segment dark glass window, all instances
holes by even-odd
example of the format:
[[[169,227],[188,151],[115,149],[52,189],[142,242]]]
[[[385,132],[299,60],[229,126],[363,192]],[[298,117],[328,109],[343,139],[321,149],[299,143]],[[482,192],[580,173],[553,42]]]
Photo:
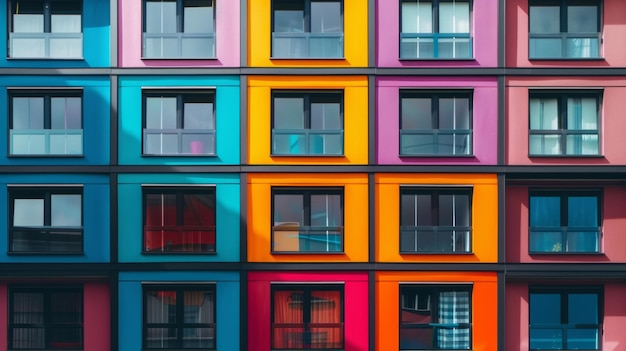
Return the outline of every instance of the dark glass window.
[[[529,142],[529,156],[566,156],[599,155],[599,130],[600,92],[543,92],[531,91],[529,111],[530,119]]]
[[[272,58],[343,58],[343,2],[339,0],[272,0]]]
[[[344,348],[344,297],[342,285],[288,285],[274,284],[271,288],[272,292],[271,309],[272,317],[271,338],[272,350],[284,350],[317,349],[332,350]]]
[[[529,20],[530,34],[529,53],[531,59],[573,59],[596,58],[600,57],[601,27],[601,21],[600,0],[529,0]]]
[[[147,285],[143,285],[144,308],[143,346],[147,349],[216,349],[216,295],[215,286],[211,285]]]
[[[191,252],[214,253],[216,249],[216,201],[214,188],[158,188],[144,187],[144,252],[149,253],[165,253],[170,252],[187,253]]]
[[[405,156],[464,156],[472,154],[472,107],[471,92],[435,91],[428,92],[412,91],[401,91],[400,96],[400,155]]]
[[[82,0],[10,0],[10,10],[9,57],[14,58],[40,58],[63,59],[80,59],[83,55],[82,10]]]
[[[215,14],[214,0],[144,0],[143,47],[143,58],[215,58],[215,26],[214,22]]]
[[[400,350],[471,350],[471,286],[400,284]]]
[[[50,156],[83,155],[82,98],[82,92],[10,91],[10,115],[9,124],[10,154],[17,156],[29,155]]]
[[[471,4],[469,0],[401,0],[401,9],[400,52],[400,58],[405,59],[467,59],[472,57],[472,40],[470,32]]]
[[[69,285],[57,286],[42,286],[16,285],[9,287],[9,308],[8,339],[9,349],[22,349],[31,350],[35,349],[50,350],[60,349],[64,350],[83,349],[84,344],[83,331],[83,288]]]
[[[343,155],[343,94],[339,92],[272,92],[272,155]]]
[[[10,209],[9,207],[10,217],[9,238],[10,244],[9,251],[13,253],[83,253],[83,241],[82,188],[50,188],[28,187],[9,188]]]
[[[530,245],[529,252],[534,253],[595,253],[600,252],[601,212],[601,199],[599,191],[569,190],[560,191],[532,190],[530,194],[529,218],[530,222]]]
[[[273,216],[272,239],[272,252],[343,252],[343,189],[335,188],[329,189],[317,188],[304,189],[272,188],[272,208]]]
[[[215,137],[216,133],[215,114],[215,92],[210,90],[198,90],[200,91],[172,92],[160,92],[144,91],[144,112],[143,131],[144,155],[189,155],[208,156],[215,155]]]
[[[599,350],[601,342],[602,318],[602,289],[598,287],[562,287],[530,287],[529,316],[530,350]]]
[[[402,187],[400,193],[401,197],[400,232],[400,253],[471,253],[471,203],[472,193],[471,189],[420,188]]]

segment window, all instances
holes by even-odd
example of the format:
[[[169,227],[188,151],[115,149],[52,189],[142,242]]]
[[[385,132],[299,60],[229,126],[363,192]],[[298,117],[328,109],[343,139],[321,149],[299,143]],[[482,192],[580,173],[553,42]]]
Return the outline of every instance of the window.
[[[400,253],[471,253],[471,201],[472,193],[471,189],[459,188],[430,188],[402,187],[400,193],[401,197],[400,232]]]
[[[82,188],[78,187],[58,188],[42,188],[35,186],[9,188],[10,213],[9,240],[10,244],[9,251],[15,253],[82,253],[83,249],[83,241]]]
[[[144,284],[143,289],[144,316],[143,343],[144,349],[216,349],[216,291],[214,285],[154,285]]]
[[[9,286],[9,302],[8,339],[9,349],[38,349],[57,350],[83,349],[84,342],[83,331],[84,320],[83,311],[83,287],[64,284],[64,285],[39,286],[23,285]]]
[[[529,308],[530,350],[599,350],[602,326],[602,287],[560,287],[531,287],[529,293],[530,297]]]
[[[211,187],[182,188],[174,188],[144,187],[144,253],[216,253],[216,203],[215,188]]]
[[[343,1],[337,0],[272,0],[272,58],[343,58]]]
[[[468,59],[472,57],[472,40],[470,34],[470,17],[471,7],[470,0],[401,0],[400,59]]]
[[[308,93],[288,92],[272,92],[272,155],[343,155],[343,92],[312,92]]]
[[[529,152],[531,156],[566,156],[599,155],[599,129],[600,93],[588,92],[530,92],[530,111]]]
[[[10,154],[17,156],[67,156],[83,154],[82,100],[82,92],[78,91],[55,92],[37,91],[10,91],[10,118],[9,122],[10,134]]]
[[[598,58],[600,54],[601,31],[600,0],[529,0],[529,16],[530,36],[529,51],[531,59],[573,59]]]
[[[143,58],[164,59],[188,58],[193,59],[215,57],[215,36],[214,13],[215,9],[213,0],[144,0],[143,53]]]
[[[457,285],[426,285],[400,284],[400,350],[467,350],[471,348],[471,286]]]
[[[10,0],[10,10],[9,57],[14,58],[40,58],[63,59],[80,59],[83,55],[82,10],[82,0]]]
[[[529,246],[531,253],[596,253],[600,252],[600,238],[601,234],[600,191],[594,190],[564,190],[560,191],[540,190],[531,190],[529,212],[530,225]]]
[[[272,208],[273,216],[272,239],[272,252],[290,252],[294,253],[303,252],[322,253],[343,252],[343,189],[336,188],[320,189],[312,188],[306,189],[272,188]]]
[[[273,350],[316,349],[322,349],[327,350],[344,348],[344,326],[343,285],[312,284],[306,285],[291,285],[273,284],[271,288],[272,292],[272,321],[271,342]]]
[[[400,156],[461,156],[472,155],[472,107],[471,92],[437,91],[430,92],[410,91],[400,91]]]
[[[185,155],[210,156],[215,155],[215,92],[208,90],[199,90],[186,92],[154,92],[144,91],[144,126],[143,138],[145,155]]]

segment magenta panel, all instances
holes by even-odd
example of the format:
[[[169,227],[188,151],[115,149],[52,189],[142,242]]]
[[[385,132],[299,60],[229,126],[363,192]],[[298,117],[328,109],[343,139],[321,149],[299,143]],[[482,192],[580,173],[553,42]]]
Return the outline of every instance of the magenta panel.
[[[400,39],[399,35],[400,27],[400,1],[377,0],[376,11],[377,20],[376,47],[377,66],[382,67],[493,67],[497,66],[498,0],[473,0],[471,24],[471,35],[473,39],[473,59],[467,60],[400,60],[399,45]]]
[[[141,56],[142,42],[142,0],[118,0],[118,58],[120,67],[205,67],[209,66],[222,67],[240,67],[240,1],[224,0],[215,0],[216,31],[215,35],[216,41],[216,59],[206,60],[171,60],[149,59],[142,60]]]
[[[0,344],[4,348],[8,343],[8,339],[6,331],[8,330],[8,292],[6,284],[2,284],[0,287]]]
[[[110,294],[108,286],[103,283],[84,283],[84,316],[85,321],[84,330],[85,350],[100,351],[107,351],[111,349],[110,344]]]
[[[270,350],[271,311],[270,306],[271,293],[270,288],[271,283],[343,283],[344,287],[344,301],[345,351],[368,351],[368,307],[368,277],[366,273],[346,273],[342,272],[332,273],[317,273],[313,272],[299,273],[273,273],[249,273],[248,294],[248,337],[249,351]]]
[[[377,131],[376,142],[378,164],[485,164],[492,165],[497,163],[497,82],[495,78],[469,78],[471,79],[440,77],[386,77],[377,79],[377,114],[376,127]],[[399,94],[401,89],[435,89],[439,90],[448,89],[469,89],[473,90],[473,157],[447,157],[443,158],[429,157],[399,157],[399,113],[400,99]]]

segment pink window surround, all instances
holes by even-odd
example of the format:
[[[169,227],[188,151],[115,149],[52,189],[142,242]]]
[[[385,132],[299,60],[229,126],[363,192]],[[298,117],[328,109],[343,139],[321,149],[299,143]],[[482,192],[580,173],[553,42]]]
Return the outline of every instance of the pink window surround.
[[[473,43],[473,59],[465,60],[441,60],[437,59],[427,60],[400,60],[399,44],[400,40],[400,0],[377,0],[376,11],[376,19],[377,23],[376,36],[377,49],[376,56],[376,64],[380,67],[497,67],[497,49],[498,21],[498,0],[473,0],[471,10],[471,27],[470,32]]]
[[[215,0],[215,17],[216,59],[142,59],[141,55],[142,43],[142,0],[118,0],[118,58],[120,67],[240,67],[240,1],[226,0]]]
[[[376,84],[377,102],[376,138],[377,152],[377,164],[478,164],[495,165],[497,161],[497,82],[495,78],[479,78],[465,79],[441,77],[427,77],[418,79],[410,77],[388,77],[378,79]],[[400,97],[400,91],[405,89],[426,90],[473,90],[472,106],[473,156],[455,157],[399,157]]]

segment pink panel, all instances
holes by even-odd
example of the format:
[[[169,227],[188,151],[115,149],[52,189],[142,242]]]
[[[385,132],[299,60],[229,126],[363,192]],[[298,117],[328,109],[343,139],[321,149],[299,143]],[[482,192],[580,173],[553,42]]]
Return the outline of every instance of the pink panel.
[[[304,283],[327,282],[342,282],[346,285],[344,291],[345,313],[345,351],[366,351],[368,347],[367,335],[368,325],[368,293],[367,273],[317,273],[311,272],[299,273],[272,273],[257,272],[249,274],[248,295],[248,329],[249,351],[270,350],[270,318],[271,314],[270,307],[270,284],[277,282]]]
[[[497,81],[493,78],[473,78],[469,79],[440,77],[422,77],[418,80],[410,77],[394,77],[390,78],[378,78],[377,83],[377,163],[383,164],[497,164]],[[436,89],[448,88],[453,89],[465,88],[474,90],[473,101],[473,137],[474,157],[449,157],[445,158],[421,157],[399,157],[399,92],[401,88]]]
[[[524,284],[507,283],[505,291],[506,317],[505,329],[506,341],[506,350],[529,350],[529,323],[528,286]]]
[[[7,285],[3,283],[0,287],[0,344],[4,348],[8,343],[8,339],[6,331],[8,330],[8,298]]]
[[[472,27],[471,31],[473,39],[474,60],[399,60],[400,1],[378,0],[376,9],[377,19],[377,66],[386,67],[491,67],[497,66],[497,34],[498,0],[473,0]]]
[[[153,59],[141,60],[142,34],[142,0],[118,0],[118,55],[120,67],[198,67],[217,66],[236,67],[240,66],[240,1],[224,0],[216,0],[216,59],[210,60],[157,60]]]
[[[108,284],[100,283],[84,283],[84,318],[85,322],[84,329],[85,351],[110,351],[110,297]]]

